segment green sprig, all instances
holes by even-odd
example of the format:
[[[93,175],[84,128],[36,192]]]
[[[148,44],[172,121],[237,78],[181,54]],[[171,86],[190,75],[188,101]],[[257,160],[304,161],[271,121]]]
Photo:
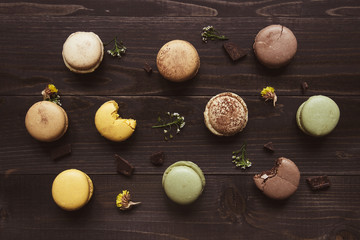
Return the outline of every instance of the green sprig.
[[[237,167],[241,167],[241,169],[246,169],[247,167],[251,167],[252,164],[246,156],[246,149],[247,145],[245,142],[240,149],[236,151],[233,151],[232,156],[232,161],[235,165]]]
[[[151,127],[154,128],[164,128],[163,133],[164,131],[164,139],[167,140],[171,139],[175,136],[171,133],[173,133],[174,125],[176,128],[176,134],[180,133],[181,129],[185,126],[185,118],[178,113],[173,113],[167,112],[166,114],[166,118],[164,119],[162,119],[159,115],[158,120],[158,125],[155,125]]]
[[[212,26],[208,26],[203,28],[201,33],[202,41],[206,43],[209,39],[212,40],[227,40],[228,38],[223,35],[222,35]]]
[[[114,57],[122,58],[120,57],[125,54],[127,49],[123,43],[122,41],[118,41],[116,36],[113,40],[106,44],[103,44],[106,46],[111,43],[114,42],[114,46],[111,50],[107,50],[107,53]]]

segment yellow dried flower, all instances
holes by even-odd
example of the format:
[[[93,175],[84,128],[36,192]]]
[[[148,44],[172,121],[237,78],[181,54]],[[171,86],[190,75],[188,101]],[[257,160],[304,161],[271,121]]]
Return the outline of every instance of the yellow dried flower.
[[[142,203],[140,202],[132,202],[131,199],[130,192],[127,190],[123,190],[122,192],[117,195],[116,200],[116,206],[120,208],[120,210],[126,210],[130,208],[131,206],[136,205]]]
[[[262,98],[263,98],[266,100],[264,101],[273,100],[273,105],[275,108],[275,104],[277,100],[277,97],[275,93],[275,89],[272,87],[268,86],[262,90],[261,93]]]
[[[48,84],[48,89],[49,89],[51,93],[57,93],[58,91],[59,90],[55,87],[56,86],[52,84]]]

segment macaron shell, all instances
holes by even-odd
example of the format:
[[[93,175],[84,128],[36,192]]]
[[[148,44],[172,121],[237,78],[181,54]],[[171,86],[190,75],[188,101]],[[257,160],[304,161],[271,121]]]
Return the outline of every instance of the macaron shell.
[[[162,182],[166,195],[173,201],[179,204],[189,204],[195,201],[201,194],[205,185],[205,178],[202,171],[197,165],[192,162],[186,161],[179,161],[168,167],[163,176]]]
[[[130,119],[126,119],[120,118],[117,112],[119,108],[117,103],[113,100],[104,103],[97,111],[95,115],[95,125],[100,134],[104,137],[112,141],[121,142],[119,141],[124,141],[132,135],[135,130],[136,126],[136,120]]]
[[[264,65],[270,68],[278,68],[283,66],[289,63],[294,56],[297,50],[297,42],[296,38],[290,29],[284,26],[280,25],[271,25],[262,29],[257,35],[254,43],[253,48],[258,60]]]
[[[200,59],[197,51],[194,46],[190,43],[186,41],[182,40],[174,40],[165,44],[159,51],[157,57],[157,67],[161,75],[165,78],[171,81],[176,82],[180,82],[188,80],[193,78],[197,73],[199,69],[200,65]]]
[[[214,134],[220,136],[231,136],[242,131],[246,127],[248,119],[248,110],[246,104],[241,97],[236,94],[229,92],[225,92],[217,95],[211,98],[207,104],[205,108],[204,115],[204,120],[205,124],[210,131]]]
[[[54,200],[57,205],[65,210],[71,211],[76,210],[82,207],[90,200],[93,193],[93,185],[91,180],[88,175],[79,170],[75,169],[70,169],[62,172],[57,176],[53,182],[52,189],[52,195]]]
[[[320,95],[316,95],[311,97],[305,102],[303,106],[300,110],[299,117],[301,126],[304,130],[304,132],[309,134],[313,136],[324,136],[330,133],[337,126],[340,116],[340,112],[339,108],[335,102],[331,98],[324,96]]]
[[[68,37],[63,46],[62,56],[65,64],[71,71],[79,73],[86,73],[93,72],[100,64],[103,58],[104,50],[103,44],[99,36],[92,32],[75,32]]]
[[[26,115],[25,120],[25,125],[27,130],[31,136],[40,141],[49,142],[56,141],[64,135],[67,130],[68,126],[68,118],[65,110],[56,104],[48,101],[40,101],[31,106]]]

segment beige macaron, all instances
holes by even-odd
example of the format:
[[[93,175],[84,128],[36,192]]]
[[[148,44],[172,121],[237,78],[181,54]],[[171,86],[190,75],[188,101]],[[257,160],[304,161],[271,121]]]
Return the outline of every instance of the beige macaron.
[[[269,68],[279,68],[289,63],[295,55],[297,48],[297,41],[295,36],[292,31],[288,28],[284,26],[280,25],[271,25],[262,29],[257,35],[254,42],[253,47],[256,56],[260,63],[264,65]]]
[[[104,52],[104,48],[103,43],[97,34],[90,32],[75,32],[70,35],[64,43],[63,48],[62,54],[65,65],[72,71],[78,73],[89,73],[94,71],[100,64],[103,58]]]
[[[52,102],[48,101],[40,101],[31,106],[26,115],[25,120],[25,125],[27,130],[31,136],[40,141],[49,142],[56,141],[64,135],[68,128],[68,118],[66,113],[64,109],[56,104]]]
[[[200,67],[200,59],[197,51],[194,46],[190,43],[186,41],[182,40],[174,40],[165,44],[158,52],[156,61],[158,70],[162,76],[166,79],[170,81],[177,82],[181,82],[189,80],[195,77]]]
[[[207,128],[214,134],[220,136],[231,136],[242,131],[246,127],[248,120],[248,111],[247,106],[243,99],[235,93],[227,92],[223,92],[211,98],[207,104],[205,108],[204,115],[204,121]]]

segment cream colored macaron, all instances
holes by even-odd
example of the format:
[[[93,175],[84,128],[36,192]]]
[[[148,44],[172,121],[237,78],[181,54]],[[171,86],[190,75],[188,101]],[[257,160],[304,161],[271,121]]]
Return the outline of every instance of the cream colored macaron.
[[[204,121],[207,128],[214,134],[220,136],[231,136],[243,130],[247,124],[248,118],[248,111],[247,106],[243,99],[235,93],[227,92],[223,92],[211,98],[207,104],[205,108],[204,115]]]
[[[117,142],[124,141],[132,135],[135,130],[136,126],[136,120],[132,119],[124,119],[119,116],[118,112],[119,106],[113,99],[104,103],[97,111],[95,115],[95,125],[97,129],[101,135],[109,140]]]
[[[78,73],[89,73],[94,71],[100,64],[103,58],[104,52],[104,48],[103,43],[97,34],[90,32],[75,32],[70,35],[65,42],[63,46],[62,54],[65,65],[72,71]]]
[[[57,175],[53,182],[52,187],[52,196],[56,204],[64,210],[71,211],[79,209],[89,202],[93,194],[93,185],[92,181],[88,175],[81,171],[76,169],[69,169],[64,171]]]
[[[198,71],[200,67],[200,59],[197,51],[194,46],[190,43],[186,41],[182,40],[174,40],[165,44],[158,52],[156,61],[158,70],[163,77],[168,80],[175,82],[182,82],[194,78]]]
[[[48,101],[39,101],[31,106],[26,115],[25,120],[25,125],[27,130],[31,136],[40,141],[49,142],[55,141],[61,138],[66,132],[68,128],[68,118],[66,113],[64,109],[56,104],[52,102]]]

